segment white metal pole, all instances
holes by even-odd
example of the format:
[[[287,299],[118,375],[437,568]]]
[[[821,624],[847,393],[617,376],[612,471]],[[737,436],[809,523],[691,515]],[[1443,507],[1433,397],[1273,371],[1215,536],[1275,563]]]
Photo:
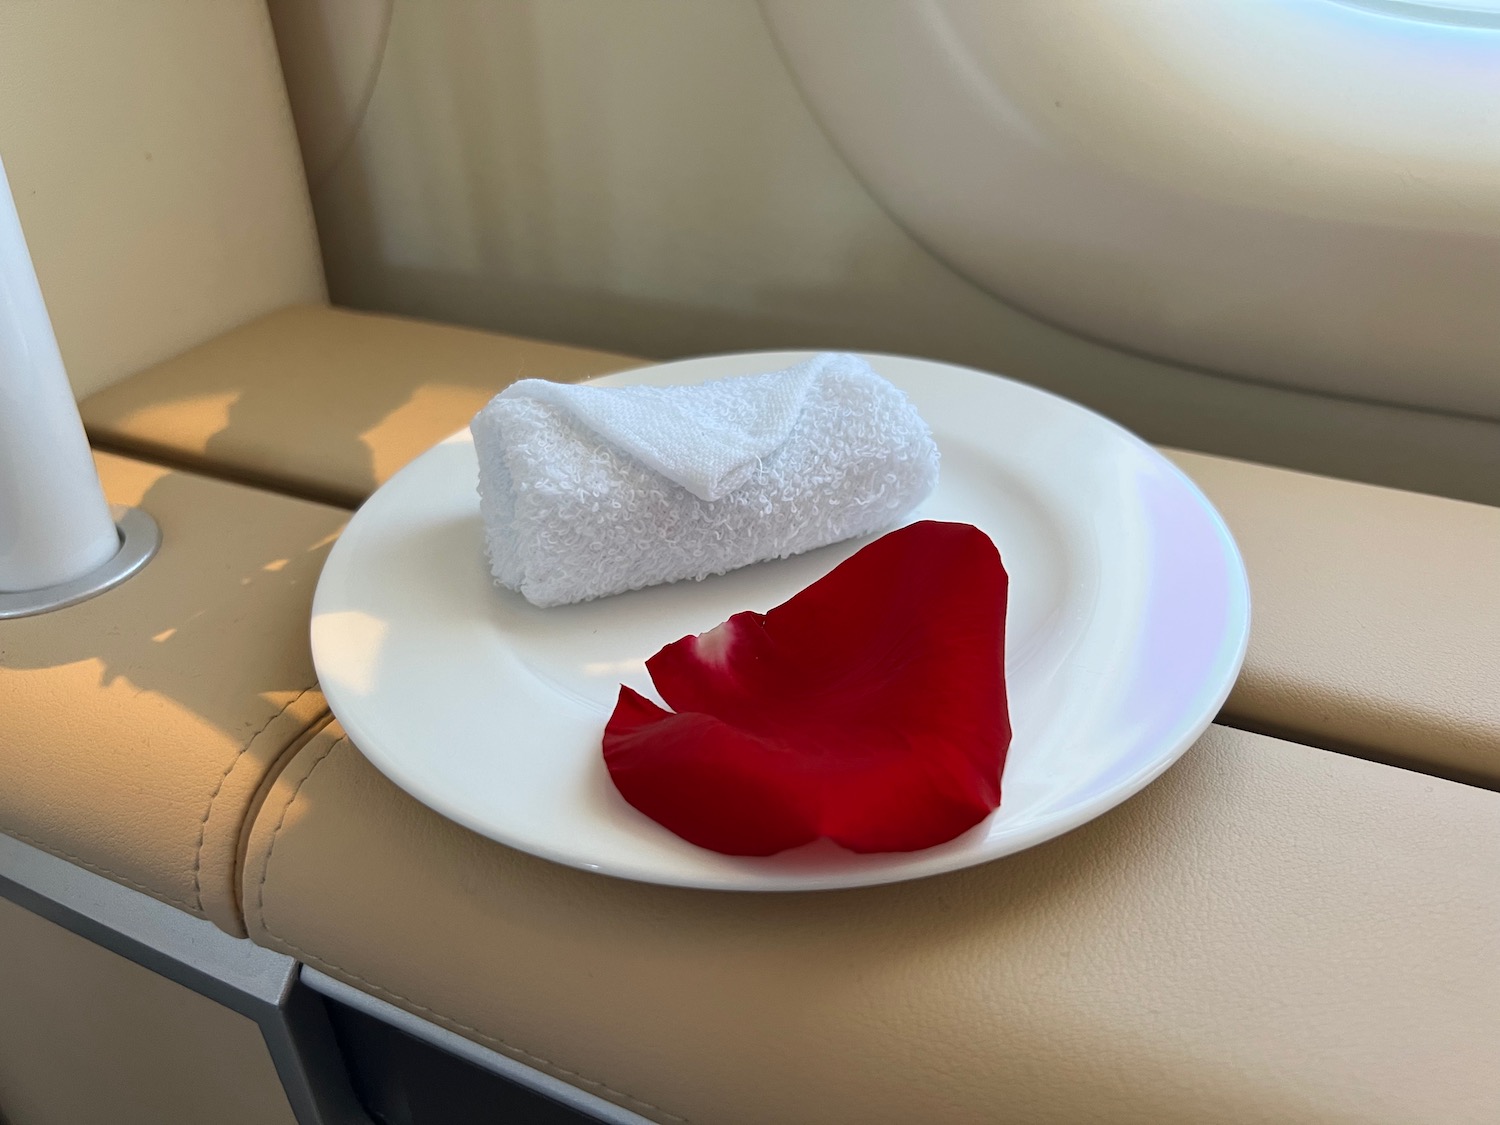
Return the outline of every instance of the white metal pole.
[[[94,468],[87,441],[20,224],[8,180],[0,162],[0,593],[38,590],[68,583],[102,567],[120,548],[120,538]]]

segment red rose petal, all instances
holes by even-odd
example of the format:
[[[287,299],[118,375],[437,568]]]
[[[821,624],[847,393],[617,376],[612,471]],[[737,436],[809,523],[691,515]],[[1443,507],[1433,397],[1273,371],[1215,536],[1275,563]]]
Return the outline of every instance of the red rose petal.
[[[1008,575],[990,538],[971,525],[925,521],[897,530],[868,545],[817,582],[766,614],[742,612],[710,632],[669,644],[646,663],[654,683],[674,714],[624,687],[604,733],[604,757],[616,787],[632,805],[694,844],[729,854],[768,855],[825,836],[856,852],[919,850],[951,839],[982,820],[999,805],[1001,773],[1010,736],[1002,665]]]

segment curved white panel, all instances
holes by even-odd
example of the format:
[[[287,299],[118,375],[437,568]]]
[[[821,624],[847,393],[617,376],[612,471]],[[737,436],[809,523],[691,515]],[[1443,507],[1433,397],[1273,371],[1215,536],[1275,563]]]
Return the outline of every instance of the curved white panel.
[[[810,104],[852,165],[887,207],[935,252],[995,294],[1068,327],[1131,348],[1229,373],[1327,392],[1500,418],[1500,32],[1404,20],[1326,0],[1075,0],[1060,4],[1005,4],[984,0],[926,0],[872,5],[861,0],[761,0],[776,37]]]

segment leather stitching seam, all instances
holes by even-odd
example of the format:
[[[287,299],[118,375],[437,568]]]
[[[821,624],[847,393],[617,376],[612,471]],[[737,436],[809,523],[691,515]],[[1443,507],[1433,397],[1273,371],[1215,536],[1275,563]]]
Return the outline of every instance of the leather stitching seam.
[[[193,886],[198,912],[204,911],[201,884],[201,864],[206,834],[206,826],[216,801],[227,779],[248,751],[265,732],[291,708],[316,688],[316,684],[297,694],[267,719],[265,723],[247,739],[222,772],[211,794],[199,824],[193,871]]]
[[[7,828],[0,831],[42,851],[75,864],[97,874],[192,914],[201,915],[201,907],[197,909],[190,903],[179,899],[157,889],[149,887],[110,869],[55,847],[11,828]]]
[[[451,1029],[465,1032],[534,1063],[540,1063],[551,1071],[592,1088],[603,1091],[629,1104],[655,1113],[672,1122],[691,1125],[689,1119],[673,1114],[657,1106],[585,1076],[440,1012],[303,949],[271,929],[266,919],[264,890],[276,844],[290,811],[297,801],[302,789],[323,762],[341,745],[350,744],[346,738],[332,744],[313,764],[297,784],[282,810],[272,834],[257,887],[257,907],[260,924],[266,935],[293,951],[304,960],[358,982],[373,991],[436,1019]]]

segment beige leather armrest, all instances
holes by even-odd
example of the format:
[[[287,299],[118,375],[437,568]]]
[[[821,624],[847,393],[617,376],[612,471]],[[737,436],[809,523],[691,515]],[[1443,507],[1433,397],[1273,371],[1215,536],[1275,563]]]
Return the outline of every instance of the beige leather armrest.
[[[660,1120],[710,1125],[951,1125],[1003,1121],[1163,1125],[1229,1122],[1491,1123],[1500,1100],[1500,882],[1500,795],[1229,729],[1215,728],[1167,775],[1121,808],[1053,843],[961,873],[893,886],[822,894],[731,894],[634,884],[552,865],[479,838],[396,791],[330,726],[301,751],[276,782],[253,827],[244,875],[250,936],[480,1042]]]
[[[1199,484],[1222,513],[1244,554],[1252,590],[1253,625],[1244,671],[1223,712],[1227,721],[1487,785],[1500,785],[1500,508],[1337,480],[1194,453],[1172,452],[1171,457]]]
[[[45,615],[0,622],[0,830],[211,921],[232,933],[243,934],[235,877],[245,818],[273,768],[327,713],[311,665],[307,630],[312,592],[327,549],[348,515],[341,511],[101,454],[96,463],[112,501],[143,507],[157,519],[164,537],[159,555],[138,575],[95,599]]]
[[[393,317],[309,305],[287,308],[253,322],[94,395],[80,404],[84,421],[96,445],[352,508],[410,459],[465,425],[487,400],[511,382],[527,376],[570,381],[639,365],[641,359]]]
[[[1171,453],[1218,505],[1245,553],[1253,589],[1254,625],[1244,675],[1224,714],[1228,722],[1456,777],[1500,785],[1500,535],[1500,509],[1329,479],[1200,454]],[[396,318],[312,306],[284,309],[89,398],[81,407],[96,443],[351,506],[423,449],[462,426],[488,397],[519,376],[576,379],[640,363],[629,357]]]

